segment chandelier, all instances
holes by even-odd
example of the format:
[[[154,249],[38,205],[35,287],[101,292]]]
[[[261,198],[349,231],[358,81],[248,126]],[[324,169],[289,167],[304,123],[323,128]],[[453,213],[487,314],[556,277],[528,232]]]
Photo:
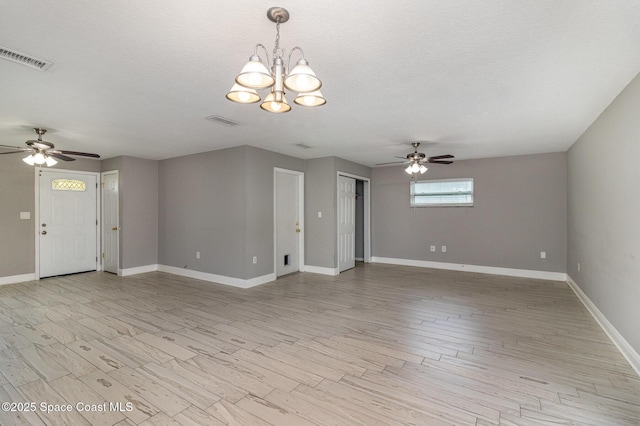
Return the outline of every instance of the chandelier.
[[[272,61],[270,61],[267,49],[261,43],[255,46],[254,53],[235,79],[235,83],[225,97],[231,101],[243,104],[257,103],[262,99],[256,90],[271,88],[270,91],[260,105],[263,110],[274,113],[284,113],[290,111],[291,107],[285,97],[285,88],[298,94],[292,101],[299,105],[311,107],[324,105],[326,100],[319,90],[322,84],[310,67],[300,47],[295,47],[290,50],[287,60],[285,62],[285,50],[280,48],[280,24],[288,21],[289,13],[286,9],[279,7],[272,7],[267,12],[267,17],[276,24],[276,36]],[[301,57],[291,69],[291,56],[296,51],[300,52]],[[259,48],[264,51],[265,61],[258,54]],[[271,71],[267,68],[271,63]]]

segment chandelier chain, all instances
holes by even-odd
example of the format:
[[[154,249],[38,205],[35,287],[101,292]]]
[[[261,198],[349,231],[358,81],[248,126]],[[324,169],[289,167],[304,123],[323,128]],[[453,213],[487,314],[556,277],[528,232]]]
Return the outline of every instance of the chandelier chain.
[[[274,56],[275,57],[279,56],[278,53],[279,49],[280,35],[280,18],[277,18],[276,25],[276,35],[275,44],[273,52]]]

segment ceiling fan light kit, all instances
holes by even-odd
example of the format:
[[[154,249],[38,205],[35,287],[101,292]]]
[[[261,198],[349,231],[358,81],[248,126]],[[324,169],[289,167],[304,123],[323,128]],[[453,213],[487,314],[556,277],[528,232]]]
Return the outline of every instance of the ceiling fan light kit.
[[[235,79],[235,83],[226,96],[228,100],[242,104],[255,103],[262,99],[256,90],[271,88],[270,92],[260,105],[263,110],[274,113],[284,113],[290,111],[291,107],[285,97],[285,88],[298,94],[294,101],[298,105],[313,107],[324,105],[326,100],[319,90],[322,85],[321,81],[310,67],[308,62],[305,58],[303,50],[299,47],[295,47],[290,50],[287,60],[285,60],[285,50],[280,47],[280,24],[289,21],[289,13],[286,9],[279,7],[272,7],[267,12],[267,17],[276,24],[276,36],[272,61],[270,61],[268,52],[264,45],[256,44],[253,54]],[[291,56],[296,51],[300,52],[301,57],[291,69]],[[265,61],[258,53],[259,49],[264,51]],[[267,69],[271,63],[271,70]]]
[[[22,159],[25,163],[31,166],[37,165],[41,166],[44,164],[46,164],[48,168],[58,163],[58,162],[54,159],[41,152],[35,152]]]
[[[420,174],[424,174],[428,169],[428,168],[421,164],[419,164],[415,162],[414,162],[404,169],[407,174],[416,174],[419,172]]]

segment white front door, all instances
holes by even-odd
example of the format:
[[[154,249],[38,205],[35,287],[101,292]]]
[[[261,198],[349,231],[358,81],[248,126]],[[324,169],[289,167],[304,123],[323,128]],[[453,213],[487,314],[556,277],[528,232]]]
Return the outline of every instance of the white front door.
[[[88,271],[97,270],[97,178],[95,174],[83,174],[77,173],[39,170],[39,222],[38,226],[39,250],[39,278]]]
[[[301,233],[299,178],[299,174],[288,173],[284,171],[275,170],[275,230],[276,246],[275,250],[276,266],[276,275],[277,277],[299,271],[300,231]]]
[[[355,208],[356,180],[353,178],[339,175],[338,178],[338,264],[340,272],[355,267]]]
[[[119,190],[118,185],[118,171],[108,172],[103,174],[102,185],[102,224],[103,246],[102,250],[103,264],[104,271],[118,274],[119,240],[119,217],[118,212],[119,208],[118,197]]]

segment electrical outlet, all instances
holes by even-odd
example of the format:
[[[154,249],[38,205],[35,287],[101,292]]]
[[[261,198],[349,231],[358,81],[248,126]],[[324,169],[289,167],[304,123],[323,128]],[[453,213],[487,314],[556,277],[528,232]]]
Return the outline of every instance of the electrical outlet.
[[[441,247],[441,251],[444,253],[447,252],[447,247],[446,245],[442,245]]]
[[[436,251],[436,247],[435,245],[431,245],[430,248],[430,252],[434,252]]]
[[[322,218],[322,212],[320,211],[317,212],[317,217],[320,218]]]
[[[540,258],[542,259],[546,259],[546,253],[545,251],[541,251],[540,254]]]
[[[253,264],[257,264],[257,256],[253,256],[253,260],[252,258]]]
[[[200,253],[198,250],[196,253],[196,259],[200,259]]]
[[[580,262],[577,262],[577,272],[580,272],[581,268],[581,266]]]

